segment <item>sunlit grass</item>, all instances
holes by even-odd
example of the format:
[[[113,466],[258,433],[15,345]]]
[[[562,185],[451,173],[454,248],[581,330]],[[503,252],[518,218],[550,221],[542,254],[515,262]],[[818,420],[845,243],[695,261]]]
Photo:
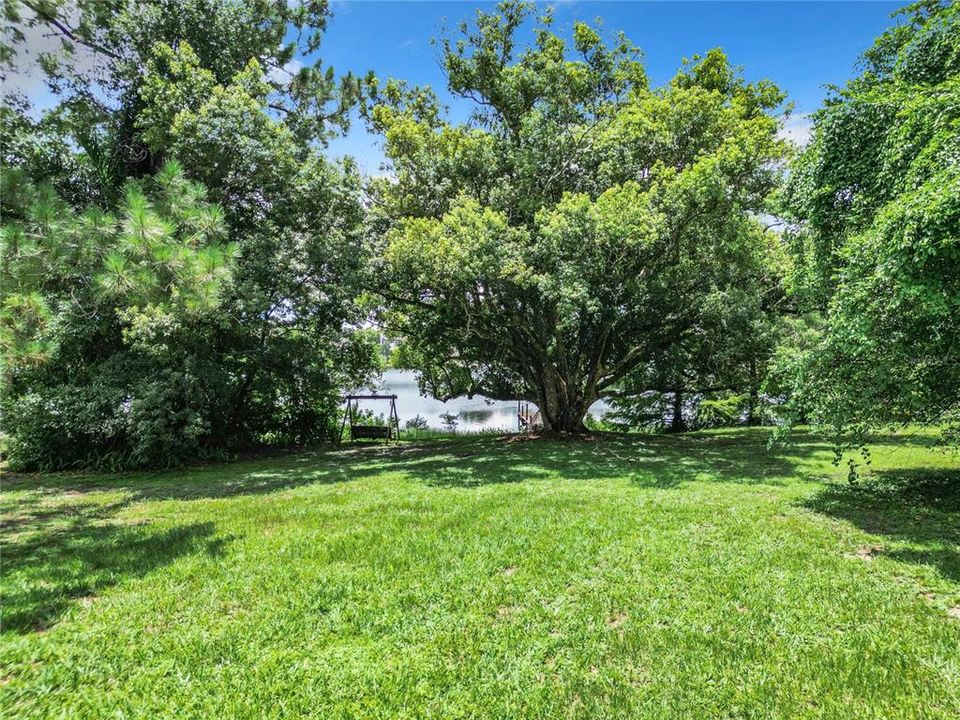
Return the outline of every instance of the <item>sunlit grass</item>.
[[[768,450],[761,429],[675,436],[610,437],[589,442],[450,437],[430,442],[345,446],[339,450],[176,471],[119,476],[47,476],[3,481],[3,624],[0,679],[3,717],[318,717],[937,718],[960,717],[960,619],[950,617],[960,605],[960,458],[928,447],[928,437],[879,438],[860,488],[848,486],[827,442],[799,433],[790,447]]]

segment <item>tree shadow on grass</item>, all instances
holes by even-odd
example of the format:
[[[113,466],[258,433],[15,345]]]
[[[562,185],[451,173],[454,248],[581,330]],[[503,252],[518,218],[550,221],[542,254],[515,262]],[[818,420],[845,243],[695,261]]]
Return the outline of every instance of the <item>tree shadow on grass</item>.
[[[960,474],[955,470],[898,469],[874,471],[868,480],[856,485],[838,483],[829,485],[805,503],[807,507],[831,517],[849,522],[865,532],[887,538],[894,547],[882,551],[885,556],[906,563],[934,567],[945,579],[960,583]]]
[[[795,478],[797,467],[820,453],[825,463],[830,458],[831,446],[809,434],[797,433],[789,446],[768,448],[769,429],[753,428],[716,434],[650,435],[600,434],[584,438],[560,439],[552,437],[490,436],[423,441],[406,445],[355,447],[326,454],[305,456],[299,460],[313,467],[286,470],[286,482],[291,485],[313,482],[336,482],[362,479],[386,472],[398,473],[434,488],[466,488],[552,478],[560,481],[626,479],[642,487],[675,488],[686,482],[705,480],[743,484],[781,484]]]
[[[828,458],[830,446],[810,436],[798,437],[790,447],[768,449],[767,445],[768,431],[754,429],[720,434],[692,434],[680,436],[654,435],[641,436],[605,434],[582,440],[568,440],[544,438],[508,443],[495,439],[472,442],[472,453],[457,453],[453,447],[441,454],[421,451],[419,459],[412,456],[399,464],[411,477],[434,487],[463,488],[550,478],[562,481],[627,479],[636,486],[663,489],[680,488],[684,483],[697,481],[728,482],[747,485],[780,485],[795,478],[797,467],[819,453]]]
[[[212,522],[163,529],[121,522],[116,514],[132,503],[150,500],[189,500],[267,494],[301,486],[375,479],[387,474],[439,489],[469,489],[489,485],[543,479],[565,482],[626,479],[639,488],[676,489],[689,482],[735,483],[741,485],[782,485],[804,477],[806,462],[820,467],[832,458],[832,445],[809,433],[796,432],[788,446],[767,448],[769,430],[747,429],[718,433],[647,436],[604,435],[576,440],[488,437],[425,441],[414,444],[358,446],[229,464],[120,475],[63,474],[4,478],[2,539],[4,628],[22,632],[41,630],[56,622],[73,600],[90,597],[125,578],[138,577],[194,552],[218,554],[227,540],[215,538]],[[875,473],[877,480],[863,488],[833,484],[809,501],[810,508],[851,522],[865,530],[908,542],[912,547],[891,549],[891,555],[907,562],[934,565],[947,577],[960,581],[960,511],[956,473],[891,471]]]
[[[157,500],[194,500],[270,493],[304,484],[342,482],[374,472],[364,464],[369,462],[368,454],[351,450],[340,453],[306,453],[231,464],[186,467],[173,470],[115,474],[72,472],[48,474],[5,474],[0,499],[0,554],[2,558],[2,583],[0,589],[3,631],[21,633],[42,632],[55,625],[74,602],[95,603],[98,593],[124,580],[141,577],[182,557],[200,552],[218,558],[230,537],[215,537],[215,523],[204,522],[161,528],[120,517],[121,511],[138,502]]]
[[[74,503],[75,496],[50,504],[50,495],[34,494],[28,501],[19,503],[12,512],[5,506],[0,551],[3,559],[2,607],[4,631],[21,633],[42,632],[54,625],[74,601],[94,602],[103,590],[126,579],[140,577],[185,555],[201,551],[216,557],[223,552],[224,538],[212,538],[215,528],[212,522],[196,523],[163,529],[119,521],[115,515],[128,501]]]
[[[327,484],[353,480],[365,475],[361,466],[370,458],[341,456],[337,451],[320,452],[310,451],[295,455],[204,465],[191,465],[165,470],[110,473],[63,472],[47,474],[11,474],[4,477],[3,490],[11,493],[40,489],[46,492],[83,493],[98,491],[124,491],[128,496],[123,504],[149,500],[188,500],[226,498],[243,495],[266,494],[307,484]]]
[[[687,482],[705,480],[743,484],[781,484],[794,478],[798,466],[818,454],[828,458],[832,446],[808,433],[796,432],[789,446],[768,448],[769,429],[749,428],[717,433],[695,433],[679,435],[629,435],[606,433],[582,439],[528,438],[517,436],[456,437],[390,445],[368,444],[228,464],[116,475],[89,475],[66,473],[42,476],[19,476],[5,480],[5,490],[17,491],[39,487],[55,491],[122,490],[130,495],[129,501],[166,499],[185,500],[271,493],[307,485],[355,481],[395,472],[433,487],[466,488],[539,479],[581,480],[626,479],[641,487],[676,488]]]

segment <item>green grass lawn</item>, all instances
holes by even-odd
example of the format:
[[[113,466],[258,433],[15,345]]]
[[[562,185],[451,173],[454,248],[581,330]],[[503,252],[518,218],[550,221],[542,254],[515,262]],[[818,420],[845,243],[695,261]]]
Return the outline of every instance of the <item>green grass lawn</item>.
[[[848,486],[827,444],[801,432],[792,446],[767,451],[764,430],[738,431],[623,439],[509,442],[490,437],[362,447],[150,474],[5,478],[2,491],[3,632],[0,641],[0,698],[3,717],[124,718],[924,718],[960,718],[960,586],[960,457],[933,449],[927,437],[877,439],[870,474],[860,488]]]

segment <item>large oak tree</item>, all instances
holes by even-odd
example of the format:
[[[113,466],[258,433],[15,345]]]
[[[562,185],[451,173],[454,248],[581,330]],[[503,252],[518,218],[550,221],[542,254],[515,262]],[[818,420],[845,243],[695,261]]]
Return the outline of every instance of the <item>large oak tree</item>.
[[[596,29],[577,23],[571,45],[552,31],[550,13],[532,23],[530,5],[504,2],[494,13],[478,12],[475,25],[461,28],[462,37],[441,42],[450,92],[475,104],[469,122],[449,123],[432,92],[391,82],[375,91],[368,117],[382,135],[393,175],[375,186],[372,226],[383,248],[377,287],[385,301],[384,319],[403,340],[403,358],[421,372],[424,387],[439,397],[478,393],[497,398],[523,398],[536,403],[549,430],[580,432],[587,409],[636,370],[695,333],[731,289],[749,287],[764,259],[764,227],[755,219],[773,185],[787,145],[777,138],[783,94],[769,82],[747,83],[719,49],[688,61],[667,87],[651,88],[636,49],[621,35],[606,42]],[[533,43],[523,48],[520,34],[533,24]]]

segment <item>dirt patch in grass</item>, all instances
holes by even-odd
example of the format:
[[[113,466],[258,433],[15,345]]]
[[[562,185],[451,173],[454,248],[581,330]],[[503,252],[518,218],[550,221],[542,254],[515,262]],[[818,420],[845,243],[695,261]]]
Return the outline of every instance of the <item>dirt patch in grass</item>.
[[[582,433],[570,433],[543,431],[524,433],[502,436],[501,440],[506,444],[510,445],[520,443],[536,441],[552,441],[585,442],[591,443],[600,441],[606,437],[611,438],[620,439],[622,435],[611,433],[596,433],[592,432]]]
[[[607,626],[612,629],[618,628],[624,624],[628,619],[629,616],[625,613],[619,612],[608,618],[606,622]]]
[[[853,559],[858,559],[867,562],[874,560],[883,550],[882,546],[876,545],[859,546],[853,553],[847,553],[846,557]]]

